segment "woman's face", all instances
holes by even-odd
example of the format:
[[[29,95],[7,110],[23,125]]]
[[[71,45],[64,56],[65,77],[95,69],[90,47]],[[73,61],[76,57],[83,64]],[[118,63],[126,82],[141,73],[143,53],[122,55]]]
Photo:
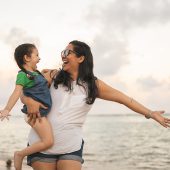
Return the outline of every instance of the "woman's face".
[[[78,70],[80,62],[79,60],[80,60],[77,56],[76,52],[75,52],[72,44],[69,44],[66,48],[62,53],[61,55],[63,63],[62,67],[64,71],[66,71],[71,74],[76,73],[74,72],[78,72]]]

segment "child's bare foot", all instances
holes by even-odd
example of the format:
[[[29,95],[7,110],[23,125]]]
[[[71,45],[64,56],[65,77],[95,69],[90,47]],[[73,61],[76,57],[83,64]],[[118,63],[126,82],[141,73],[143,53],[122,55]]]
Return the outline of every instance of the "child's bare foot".
[[[24,157],[23,156],[19,151],[16,151],[14,154],[14,166],[16,170],[22,170],[22,162]]]

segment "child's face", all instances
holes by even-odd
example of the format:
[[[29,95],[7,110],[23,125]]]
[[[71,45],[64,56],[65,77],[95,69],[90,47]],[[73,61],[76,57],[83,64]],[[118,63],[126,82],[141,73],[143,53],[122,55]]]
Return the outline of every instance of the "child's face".
[[[39,61],[40,60],[39,56],[38,51],[35,47],[32,51],[30,59],[30,63],[32,68],[36,70],[37,66],[36,65]]]

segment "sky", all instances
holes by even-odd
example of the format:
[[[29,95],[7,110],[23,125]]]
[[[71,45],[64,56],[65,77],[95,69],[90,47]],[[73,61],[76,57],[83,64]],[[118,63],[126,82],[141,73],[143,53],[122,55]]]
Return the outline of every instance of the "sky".
[[[1,77],[0,82],[0,107],[3,108],[7,101],[15,86],[15,80],[18,69],[13,58],[14,49],[21,43],[34,43],[37,47],[39,51],[41,60],[38,66],[39,70],[46,68],[59,68],[61,65],[60,53],[67,45],[71,40],[78,40],[86,42],[91,48],[94,59],[94,69],[95,75],[109,85],[119,90],[138,101],[152,110],[164,110],[168,113],[170,113],[170,56],[170,0],[107,0],[103,1],[91,0],[61,0],[63,1],[55,0],[31,0],[27,1],[23,0],[1,0],[0,11],[0,73]],[[97,100],[89,114],[105,114],[132,113],[131,110],[119,104],[101,100]],[[20,114],[21,103],[19,101],[13,111],[16,114]]]

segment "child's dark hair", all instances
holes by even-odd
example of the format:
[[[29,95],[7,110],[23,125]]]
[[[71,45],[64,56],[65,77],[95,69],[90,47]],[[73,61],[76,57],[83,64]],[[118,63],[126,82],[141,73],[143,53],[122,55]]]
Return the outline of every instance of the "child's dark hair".
[[[26,72],[26,71],[23,66],[25,63],[24,59],[24,55],[31,56],[31,54],[34,48],[35,50],[36,46],[34,44],[24,43],[26,44],[22,44],[18,46],[15,50],[14,55],[15,60],[18,66],[22,71]]]

